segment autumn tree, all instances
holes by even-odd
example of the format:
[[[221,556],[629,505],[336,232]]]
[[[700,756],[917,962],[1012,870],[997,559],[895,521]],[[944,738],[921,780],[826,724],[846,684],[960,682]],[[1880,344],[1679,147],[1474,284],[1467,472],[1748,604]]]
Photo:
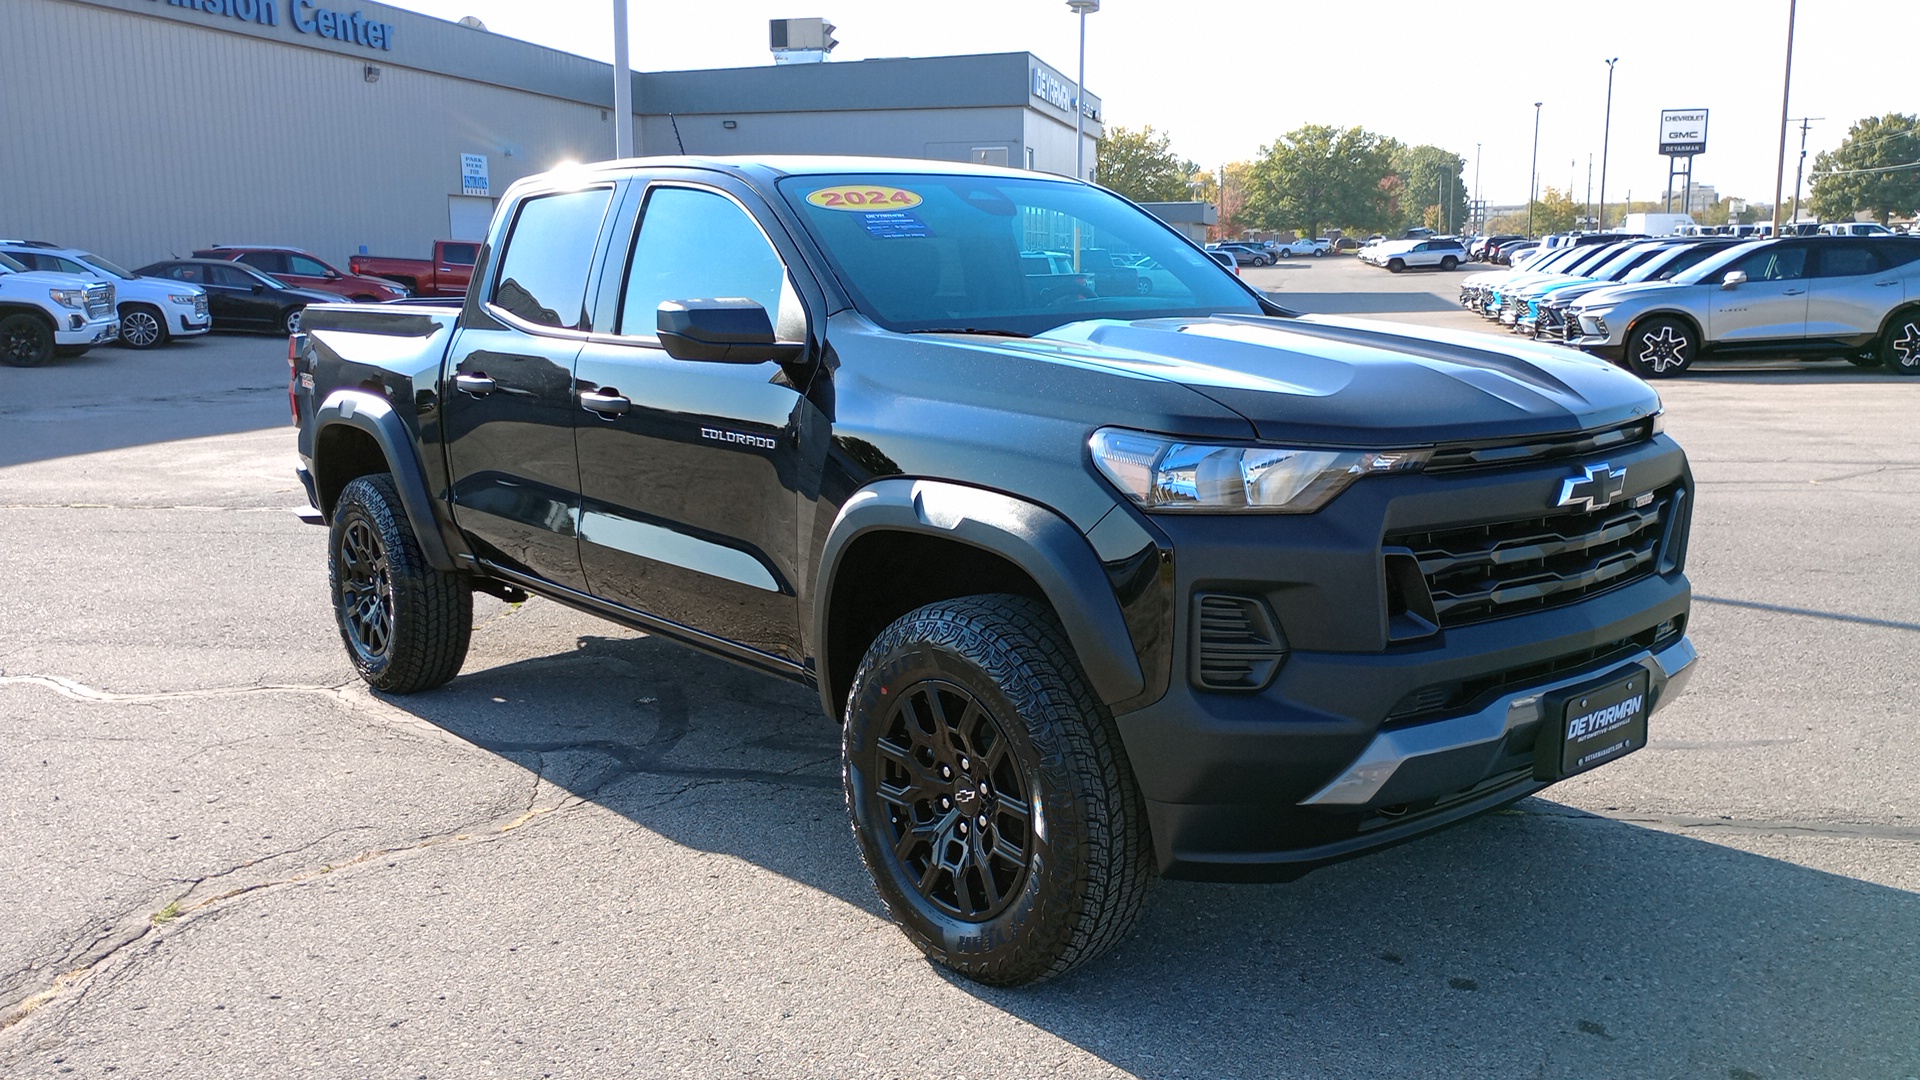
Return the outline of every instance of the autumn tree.
[[[1817,216],[1824,220],[1852,220],[1861,210],[1870,213],[1884,226],[1893,214],[1907,215],[1920,210],[1920,116],[1890,113],[1860,120],[1851,125],[1846,140],[1835,150],[1818,154],[1813,165],[1810,205]]]
[[[1245,205],[1250,222],[1262,228],[1296,230],[1307,236],[1320,236],[1328,226],[1338,225],[1367,231],[1385,224],[1387,200],[1380,181],[1391,172],[1390,147],[1382,137],[1358,127],[1341,129],[1325,125],[1306,125],[1263,147],[1251,167]]]
[[[1098,146],[1095,175],[1098,182],[1122,195],[1139,202],[1160,202],[1183,201],[1192,198],[1187,163],[1172,151],[1169,136],[1148,125],[1138,131],[1118,126],[1108,128]]]
[[[1392,153],[1392,165],[1397,182],[1394,186],[1393,226],[1422,225],[1444,232],[1456,231],[1467,220],[1468,202],[1463,173],[1465,162],[1461,156],[1435,146],[1398,146]]]

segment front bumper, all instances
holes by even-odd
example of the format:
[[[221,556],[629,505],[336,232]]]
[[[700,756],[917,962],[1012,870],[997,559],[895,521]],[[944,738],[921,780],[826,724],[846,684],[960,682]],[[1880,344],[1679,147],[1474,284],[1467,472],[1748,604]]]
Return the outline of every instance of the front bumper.
[[[108,343],[117,339],[119,331],[118,316],[110,315],[91,319],[79,312],[63,312],[57,323],[54,337],[57,346],[90,346]]]
[[[1544,723],[1543,694],[1640,667],[1648,671],[1654,708],[1677,696],[1691,671],[1694,646],[1684,637],[1692,593],[1684,572],[1689,474],[1679,449],[1663,436],[1605,459],[1627,472],[1627,492],[1683,492],[1664,526],[1656,570],[1564,603],[1411,631],[1392,614],[1392,536],[1454,522],[1509,521],[1549,504],[1578,458],[1443,477],[1415,476],[1357,484],[1319,514],[1250,524],[1217,518],[1155,519],[1173,548],[1171,673],[1163,697],[1114,717],[1145,800],[1160,870],[1166,877],[1285,881],[1317,867],[1408,840],[1549,786],[1535,777],[1534,748]],[[1197,688],[1196,614],[1188,607],[1195,593],[1252,595],[1266,601],[1292,649],[1263,689],[1234,692]]]
[[[210,332],[212,325],[211,316],[205,313],[196,313],[193,309],[169,308],[169,334],[176,338],[202,335]]]

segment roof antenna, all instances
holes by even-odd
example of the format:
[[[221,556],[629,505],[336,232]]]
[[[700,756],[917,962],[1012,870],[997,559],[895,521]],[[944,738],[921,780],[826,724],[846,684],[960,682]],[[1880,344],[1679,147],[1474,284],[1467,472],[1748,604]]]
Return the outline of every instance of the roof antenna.
[[[677,120],[674,114],[669,113],[669,118],[674,132],[679,153],[684,156],[686,152],[681,138],[680,131],[677,125]]]

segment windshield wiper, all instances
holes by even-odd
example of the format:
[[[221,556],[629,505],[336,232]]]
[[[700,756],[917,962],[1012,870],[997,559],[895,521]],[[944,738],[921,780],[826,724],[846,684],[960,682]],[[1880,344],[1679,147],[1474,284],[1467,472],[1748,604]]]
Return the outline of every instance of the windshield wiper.
[[[952,327],[948,328],[935,328],[908,330],[902,332],[913,334],[930,334],[934,333],[997,336],[1020,338],[1029,338],[1033,335],[1010,330],[992,329],[968,327]]]

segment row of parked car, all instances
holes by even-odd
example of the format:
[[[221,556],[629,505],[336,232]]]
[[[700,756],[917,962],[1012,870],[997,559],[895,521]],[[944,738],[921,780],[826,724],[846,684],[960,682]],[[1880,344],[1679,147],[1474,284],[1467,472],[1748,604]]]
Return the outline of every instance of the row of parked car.
[[[436,243],[433,260],[355,258],[344,273],[313,254],[297,248],[268,245],[221,245],[195,250],[190,258],[173,258],[128,270],[92,252],[37,240],[0,240],[0,364],[35,367],[59,356],[78,356],[94,346],[112,342],[144,350],[219,329],[296,333],[305,309],[313,304],[404,299],[412,295],[463,295],[478,253],[478,243],[447,241]],[[361,260],[390,273],[392,277],[362,272]]]
[[[1206,245],[1208,252],[1220,252],[1231,255],[1237,265],[1265,266],[1298,256],[1322,257],[1335,249],[1335,241],[1330,238],[1323,237],[1312,239],[1302,238],[1287,242],[1264,241],[1224,242]]]
[[[1604,357],[1649,379],[1680,376],[1702,358],[1792,356],[1807,359],[1844,359],[1861,366],[1883,366],[1901,375],[1920,375],[1920,237],[1812,236],[1757,240],[1726,236],[1650,237],[1590,234],[1533,259],[1520,269],[1476,274],[1461,283],[1460,304],[1515,331]]]

